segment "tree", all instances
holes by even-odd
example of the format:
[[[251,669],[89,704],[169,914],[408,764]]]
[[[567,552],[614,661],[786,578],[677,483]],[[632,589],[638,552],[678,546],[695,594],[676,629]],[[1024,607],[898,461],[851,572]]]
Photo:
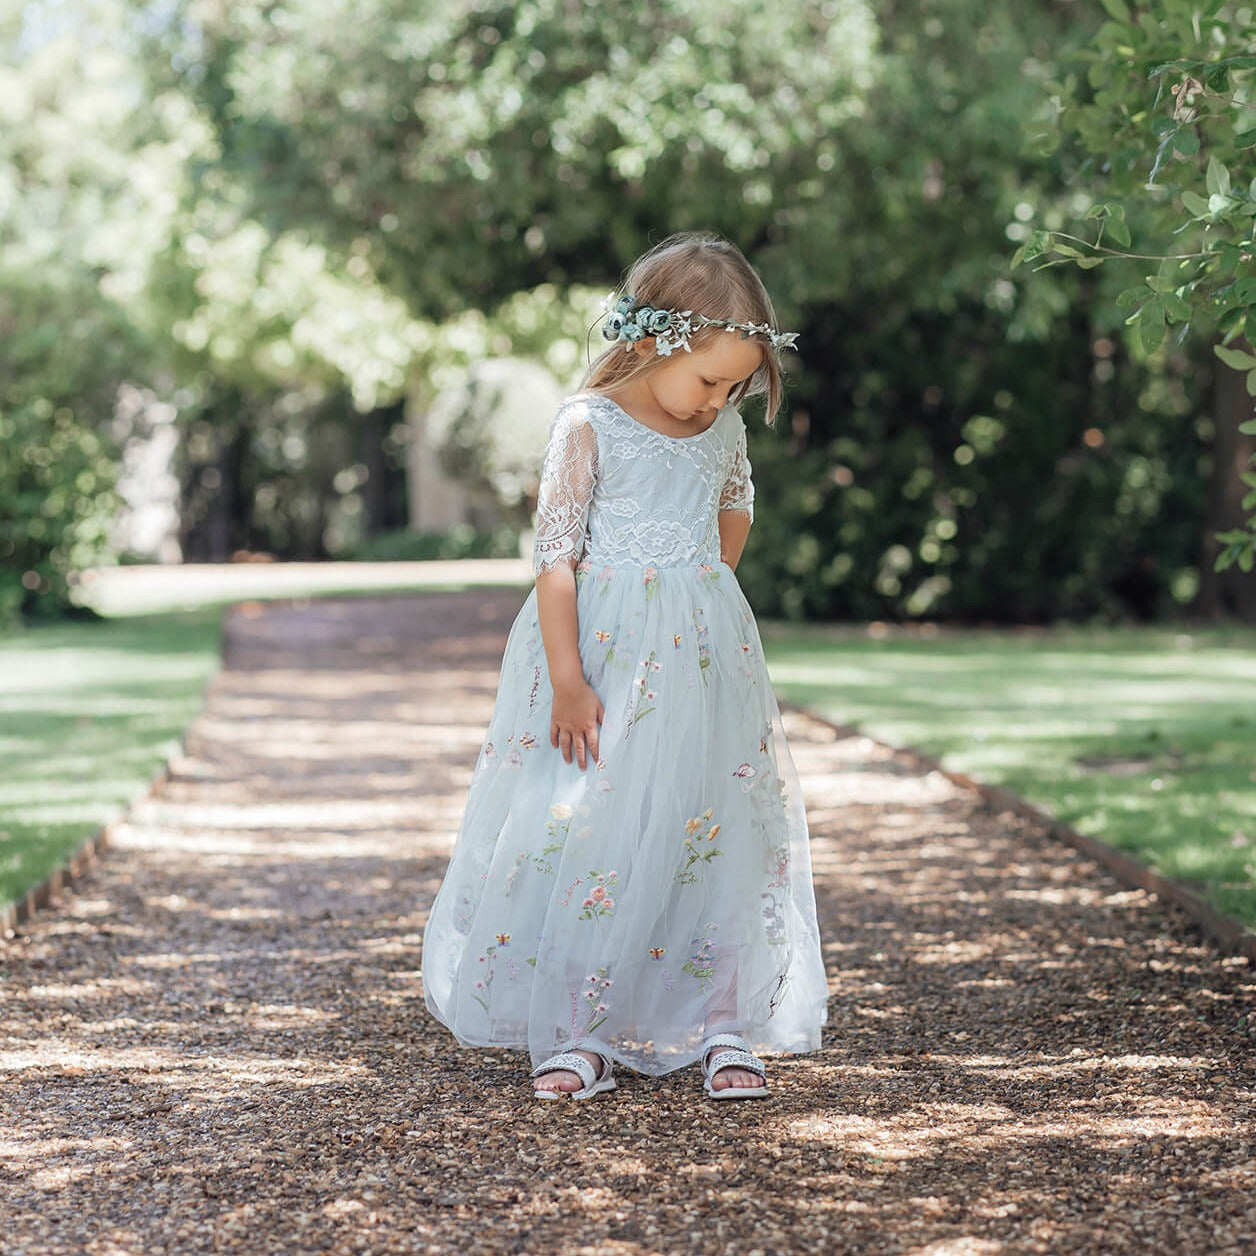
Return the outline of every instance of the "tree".
[[[1037,230],[1018,251],[1016,259],[1041,267],[1067,263],[1090,269],[1105,263],[1144,272],[1140,281],[1122,290],[1115,300],[1144,354],[1157,353],[1171,330],[1178,345],[1190,337],[1216,342],[1215,400],[1216,432],[1211,500],[1216,570],[1250,572],[1256,560],[1256,440],[1250,397],[1256,395],[1256,266],[1253,262],[1253,223],[1256,216],[1256,183],[1241,175],[1256,144],[1256,30],[1251,9],[1221,0],[1162,0],[1133,7],[1124,0],[1101,0],[1109,16],[1077,58],[1079,70],[1055,84],[1049,144],[1064,142],[1081,152],[1070,181],[1095,197],[1085,219],[1093,230]],[[1233,602],[1249,617],[1256,617],[1256,584],[1245,579],[1228,583]],[[1226,590],[1209,575],[1202,600],[1217,607]]]

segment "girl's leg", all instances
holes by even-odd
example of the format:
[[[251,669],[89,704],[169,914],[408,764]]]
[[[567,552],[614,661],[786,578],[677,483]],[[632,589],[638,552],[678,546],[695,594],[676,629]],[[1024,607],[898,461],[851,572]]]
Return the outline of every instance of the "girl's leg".
[[[735,948],[716,947],[714,954],[714,987],[706,1011],[703,1034],[704,1039],[719,1033],[740,1034],[744,1028],[738,1012],[737,985],[737,960]],[[717,1090],[728,1088],[749,1089],[766,1085],[762,1078],[743,1069],[722,1068],[712,1080],[712,1087]],[[708,1052],[703,1061],[704,1069],[710,1056],[713,1052]]]

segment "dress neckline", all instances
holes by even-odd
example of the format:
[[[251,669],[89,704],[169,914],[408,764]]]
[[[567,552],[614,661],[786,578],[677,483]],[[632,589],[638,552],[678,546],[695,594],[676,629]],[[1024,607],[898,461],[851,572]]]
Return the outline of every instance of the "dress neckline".
[[[683,443],[699,440],[713,430],[720,422],[727,407],[721,409],[709,425],[700,431],[688,436],[671,436],[647,425],[633,417],[617,402],[605,394],[594,391],[587,391],[583,396],[597,399],[611,407],[635,427],[650,433],[662,440]]]

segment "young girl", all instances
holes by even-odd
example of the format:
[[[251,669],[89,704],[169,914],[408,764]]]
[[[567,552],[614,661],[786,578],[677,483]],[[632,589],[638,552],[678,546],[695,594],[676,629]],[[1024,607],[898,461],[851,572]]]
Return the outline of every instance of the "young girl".
[[[584,1098],[615,1088],[613,1061],[656,1076],[700,1060],[706,1093],[717,1100],[767,1095],[766,1069],[755,1053],[816,1050],[827,1005],[803,807],[753,617],[733,574],[751,526],[753,497],[744,426],[734,402],[762,393],[770,423],[781,399],[780,353],[795,337],[780,331],[760,280],[737,248],[718,238],[684,234],[665,241],[635,263],[603,333],[613,344],[591,365],[585,391],[564,402],[554,423],[542,473],[534,558],[536,585],[509,633],[493,719],[476,766],[460,835],[424,934],[423,971],[427,1007],[466,1045],[529,1048],[537,1098]]]

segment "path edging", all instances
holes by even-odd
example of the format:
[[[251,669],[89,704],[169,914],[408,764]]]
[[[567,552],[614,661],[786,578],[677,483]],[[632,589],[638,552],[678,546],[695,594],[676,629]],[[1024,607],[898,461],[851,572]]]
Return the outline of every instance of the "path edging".
[[[102,860],[109,844],[111,832],[141,803],[149,800],[159,787],[172,778],[169,758],[154,776],[108,821],[74,850],[39,883],[16,901],[0,907],[0,943],[21,937],[21,926],[30,920],[36,912],[52,904],[63,891],[80,883]],[[184,747],[180,742],[180,747],[171,758],[181,755]]]
[[[220,622],[219,669],[207,682],[202,693],[200,712],[189,721],[174,750],[153,775],[115,814],[74,850],[39,883],[14,902],[0,906],[0,945],[20,939],[22,926],[40,910],[52,904],[62,892],[81,883],[102,860],[108,847],[112,831],[127,818],[137,806],[152,799],[159,788],[170,781],[173,775],[172,762],[187,756],[187,739],[190,731],[207,708],[210,693],[225,664],[226,621],[234,606],[224,609]]]
[[[938,758],[914,747],[894,745],[874,737],[860,729],[838,723],[809,706],[791,702],[781,702],[782,709],[795,711],[828,726],[841,736],[861,736],[897,754],[906,755],[927,771],[936,771],[956,785],[977,792],[987,806],[998,811],[1009,811],[1042,827],[1051,837],[1065,842],[1103,866],[1115,879],[1130,888],[1145,890],[1181,909],[1206,937],[1225,950],[1245,957],[1251,963],[1256,963],[1256,933],[1231,916],[1222,913],[1181,882],[1164,876],[1124,851],[1082,833],[1003,787],[990,785],[945,767]]]

